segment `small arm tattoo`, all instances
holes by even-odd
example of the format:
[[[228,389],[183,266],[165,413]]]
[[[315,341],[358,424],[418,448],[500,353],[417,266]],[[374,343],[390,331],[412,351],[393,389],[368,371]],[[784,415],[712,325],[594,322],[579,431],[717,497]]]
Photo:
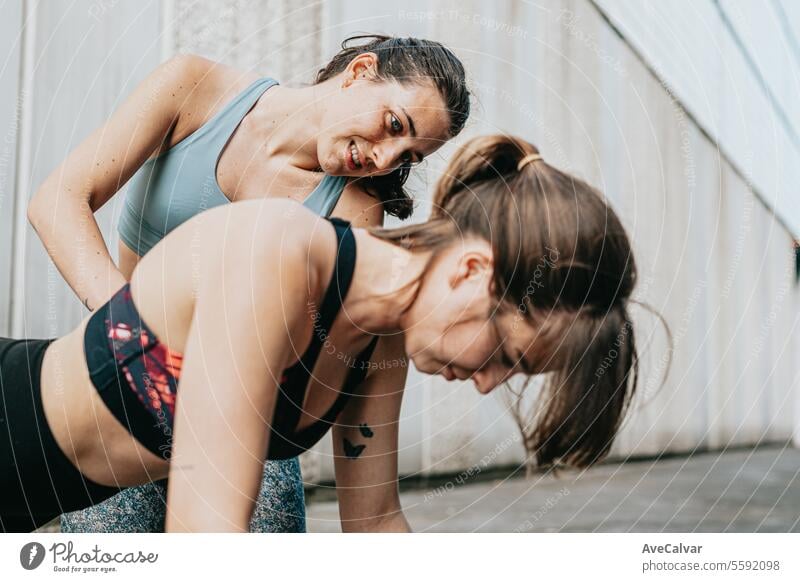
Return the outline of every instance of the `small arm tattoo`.
[[[374,435],[374,433],[367,424],[368,423],[363,423],[359,425],[359,429],[362,436],[366,438],[372,438]]]
[[[345,454],[349,459],[354,459],[360,456],[366,447],[367,446],[363,444],[355,445],[346,438],[343,439],[343,446]]]
[[[88,303],[88,297],[86,297],[83,301],[83,305],[85,306],[88,311],[93,312],[94,310],[94,308],[90,307]]]

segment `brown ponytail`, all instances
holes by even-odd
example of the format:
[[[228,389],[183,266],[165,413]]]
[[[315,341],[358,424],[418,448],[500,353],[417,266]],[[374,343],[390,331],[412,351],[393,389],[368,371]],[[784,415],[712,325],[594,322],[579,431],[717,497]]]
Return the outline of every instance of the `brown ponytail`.
[[[482,181],[502,179],[506,177],[512,178],[518,173],[517,168],[519,160],[530,154],[539,153],[536,147],[514,136],[488,135],[474,138],[461,147],[449,163],[446,171],[437,184],[434,197],[434,212],[441,212],[453,205],[450,200],[455,196],[461,196],[472,185]]]
[[[396,229],[373,229],[375,235],[410,249],[440,250],[461,237],[478,236],[491,243],[494,255],[494,286],[498,304],[495,314],[508,313],[531,324],[538,333],[532,348],[538,371],[547,375],[532,415],[522,410],[519,394],[513,408],[530,460],[540,467],[561,463],[584,468],[607,455],[637,387],[639,360],[628,305],[638,275],[629,240],[617,216],[598,191],[582,181],[547,164],[533,145],[517,137],[490,135],[468,141],[453,158],[435,190],[433,211],[429,222]]]

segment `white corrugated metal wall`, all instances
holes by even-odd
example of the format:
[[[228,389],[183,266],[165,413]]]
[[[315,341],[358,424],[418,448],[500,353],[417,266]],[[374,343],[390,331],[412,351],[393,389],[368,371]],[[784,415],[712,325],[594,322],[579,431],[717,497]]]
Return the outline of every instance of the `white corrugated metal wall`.
[[[84,314],[84,310],[49,259],[41,242],[28,224],[26,216],[27,202],[44,179],[90,131],[99,125],[161,59],[161,20],[159,2],[81,1],[68,2],[9,2],[14,18],[8,18],[5,12],[0,26],[11,28],[0,42],[9,44],[0,89],[1,115],[15,120],[14,142],[9,167],[14,179],[3,182],[1,220],[11,228],[0,233],[0,266],[8,261],[10,274],[0,279],[0,297],[10,297],[0,307],[0,333],[21,337],[53,337],[71,329]],[[123,197],[117,197],[98,213],[102,230],[115,253],[118,237],[113,226]]]
[[[477,102],[465,136],[496,131],[517,132],[540,146],[546,158],[602,187],[632,233],[642,278],[638,296],[665,315],[675,336],[675,359],[667,384],[659,390],[666,346],[664,336],[646,312],[636,314],[645,362],[640,401],[614,451],[622,456],[789,439],[800,414],[797,325],[800,302],[794,276],[791,233],[800,234],[800,198],[797,194],[800,114],[795,103],[800,76],[800,12],[789,1],[649,3],[579,0],[543,2],[411,1],[399,6],[389,2],[256,0],[221,3],[185,0],[139,4],[80,0],[69,3],[15,2],[0,31],[6,59],[0,89],[0,129],[5,129],[0,173],[0,332],[43,337],[69,329],[82,313],[23,218],[25,202],[51,168],[108,113],[159,60],[176,51],[193,51],[290,82],[307,82],[350,32],[377,31],[433,38],[447,43],[466,61]],[[401,471],[406,474],[458,471],[490,455],[492,463],[518,462],[523,455],[501,397],[479,398],[472,388],[411,372],[404,406],[401,433]],[[411,182],[421,203],[415,220],[425,219],[428,191],[455,146],[448,145]],[[308,479],[331,478],[328,442],[305,459]],[[116,249],[115,217],[120,197],[100,212],[106,238]]]

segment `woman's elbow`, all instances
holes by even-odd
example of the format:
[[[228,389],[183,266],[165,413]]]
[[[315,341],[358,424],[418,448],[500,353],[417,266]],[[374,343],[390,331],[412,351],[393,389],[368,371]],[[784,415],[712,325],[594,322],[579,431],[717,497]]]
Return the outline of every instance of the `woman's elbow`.
[[[57,221],[56,207],[60,209],[60,214],[63,218],[64,211],[72,213],[73,209],[88,210],[92,214],[90,197],[82,198],[67,195],[46,183],[31,197],[27,207],[27,221],[39,235],[52,231]]]
[[[47,219],[47,214],[45,210],[46,205],[44,192],[38,190],[30,200],[27,207],[27,220],[37,233],[41,232],[41,228],[45,223]]]

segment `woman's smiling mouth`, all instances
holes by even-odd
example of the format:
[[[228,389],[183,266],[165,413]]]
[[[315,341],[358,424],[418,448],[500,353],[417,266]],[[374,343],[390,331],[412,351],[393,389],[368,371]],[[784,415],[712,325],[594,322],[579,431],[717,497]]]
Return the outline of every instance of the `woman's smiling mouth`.
[[[347,150],[345,158],[346,158],[346,165],[351,171],[363,168],[363,162],[360,154],[355,142],[351,142]]]

